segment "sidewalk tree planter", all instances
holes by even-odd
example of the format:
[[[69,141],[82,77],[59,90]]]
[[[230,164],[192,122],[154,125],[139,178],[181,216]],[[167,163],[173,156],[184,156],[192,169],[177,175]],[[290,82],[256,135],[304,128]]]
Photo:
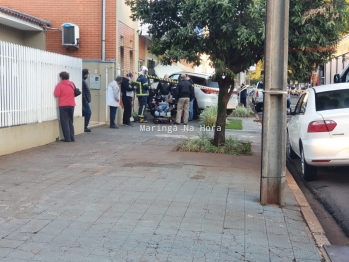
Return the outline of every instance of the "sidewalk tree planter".
[[[146,33],[152,38],[151,53],[161,57],[161,64],[168,65],[183,60],[194,65],[200,65],[202,53],[208,55],[212,66],[215,70],[214,78],[219,84],[218,114],[215,126],[221,126],[221,129],[216,129],[214,136],[214,145],[221,145],[225,143],[225,124],[227,103],[234,89],[229,86],[235,86],[234,79],[236,74],[247,70],[263,58],[264,52],[266,1],[259,0],[222,0],[190,1],[174,0],[168,1],[126,0],[125,3],[131,7],[131,18],[135,21],[139,19],[142,25],[148,25]],[[291,73],[306,75],[310,77],[314,64],[323,64],[335,51],[332,47],[336,45],[342,33],[346,31],[348,12],[346,0],[316,0],[312,1],[296,0],[290,0],[290,4],[293,8],[290,12],[290,54],[289,65]]]
[[[198,138],[187,139],[178,145],[177,148],[178,151],[187,152],[191,152],[214,153],[224,154],[241,155],[252,155],[252,143],[247,141],[242,141],[232,137],[227,137],[225,145],[215,146],[213,144],[213,137],[206,133],[202,133]]]

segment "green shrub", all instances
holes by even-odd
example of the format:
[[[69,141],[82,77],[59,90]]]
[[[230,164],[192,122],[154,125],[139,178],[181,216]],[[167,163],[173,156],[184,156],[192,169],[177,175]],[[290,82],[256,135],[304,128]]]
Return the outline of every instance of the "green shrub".
[[[208,134],[204,132],[202,135],[197,138],[189,139],[185,140],[177,146],[177,151],[188,152],[194,152],[217,153],[223,154],[242,155],[251,155],[252,143],[250,142],[246,142],[236,139],[238,138],[230,137],[226,138],[225,144],[217,147],[213,146],[213,137]]]
[[[203,126],[213,127],[216,125],[217,117],[217,107],[211,107],[203,110],[200,115],[200,124],[205,125]]]
[[[241,108],[240,106],[238,107],[232,112],[230,116],[239,117],[252,117],[254,116],[254,112],[249,108],[246,108],[242,106]]]

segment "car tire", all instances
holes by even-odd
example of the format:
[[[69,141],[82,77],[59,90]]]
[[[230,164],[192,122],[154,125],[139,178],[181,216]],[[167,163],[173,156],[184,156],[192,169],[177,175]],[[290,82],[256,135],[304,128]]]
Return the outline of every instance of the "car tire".
[[[262,112],[262,104],[260,103],[258,104],[256,104],[255,107],[256,112],[259,112],[257,113]]]
[[[228,116],[234,111],[231,109],[227,109],[226,112],[227,116]]]
[[[288,131],[287,133],[287,150],[288,156],[292,159],[297,159],[298,157],[298,156],[292,148],[291,146]]]
[[[303,177],[305,181],[315,181],[317,178],[317,168],[313,166],[308,165],[305,159],[303,148],[301,148],[301,161],[302,171]]]

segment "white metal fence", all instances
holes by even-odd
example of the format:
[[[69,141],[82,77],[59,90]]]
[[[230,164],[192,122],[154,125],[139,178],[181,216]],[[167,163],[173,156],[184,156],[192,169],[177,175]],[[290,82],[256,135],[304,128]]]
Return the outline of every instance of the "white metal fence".
[[[60,80],[58,75],[62,71],[67,71],[70,75],[70,80],[74,82],[77,88],[81,89],[82,82],[81,78],[82,66],[82,60],[80,59],[35,49],[0,41],[0,128],[4,127],[34,123],[58,119],[58,103],[53,94],[55,86]],[[81,94],[76,100],[76,104],[74,116],[82,116]]]

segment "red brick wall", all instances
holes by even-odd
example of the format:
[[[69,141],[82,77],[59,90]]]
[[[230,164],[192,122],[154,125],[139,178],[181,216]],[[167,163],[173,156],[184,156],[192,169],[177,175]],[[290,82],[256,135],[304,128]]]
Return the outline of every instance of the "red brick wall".
[[[134,38],[135,30],[130,27],[119,21],[119,63],[121,66],[123,65],[123,69],[128,70],[134,71],[134,68],[131,68],[130,53],[130,41],[132,41],[133,45],[133,57],[135,57],[135,51]],[[123,37],[124,41],[124,60],[122,64],[122,60],[121,62],[120,45],[121,47],[120,39],[121,35]],[[121,73],[122,75],[126,75],[122,72]]]
[[[98,0],[90,0],[86,1],[76,0],[61,0],[57,1],[39,0],[27,0],[23,1],[5,0],[0,0],[2,5],[33,16],[50,21],[52,28],[60,28],[63,23],[69,22],[78,25],[80,30],[80,48],[77,50],[68,50],[62,46],[62,35],[61,31],[48,29],[46,40],[46,47],[47,51],[68,55],[85,59],[101,59],[101,34],[102,12],[102,1]],[[106,59],[115,59],[116,27],[116,0],[106,0]]]
[[[146,66],[146,38],[143,36],[139,36],[139,59],[144,61]]]

